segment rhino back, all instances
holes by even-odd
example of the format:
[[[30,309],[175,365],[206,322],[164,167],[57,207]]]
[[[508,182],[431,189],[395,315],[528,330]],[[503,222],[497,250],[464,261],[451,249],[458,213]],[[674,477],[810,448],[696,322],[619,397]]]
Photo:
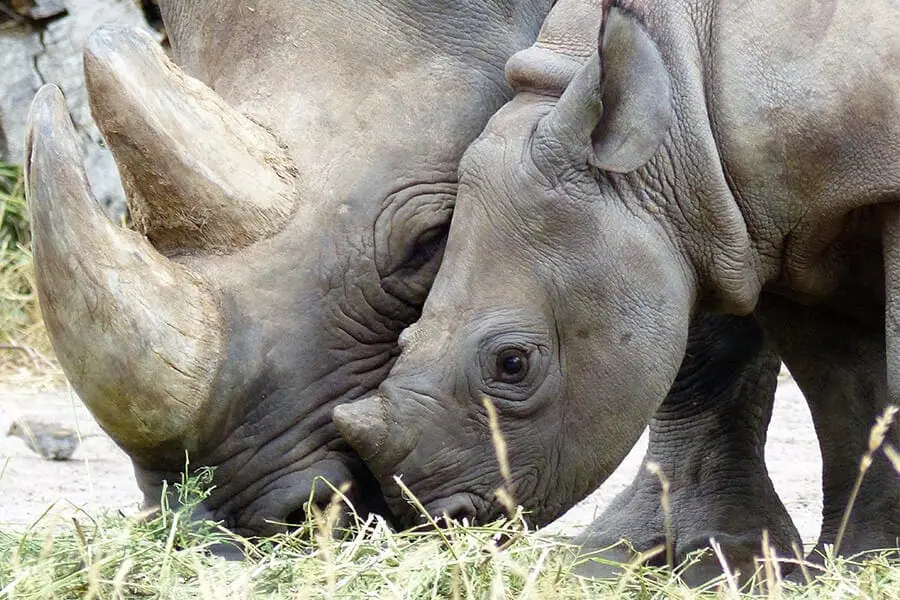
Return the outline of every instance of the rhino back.
[[[709,112],[724,171],[758,252],[765,257],[787,257],[781,267],[768,260],[772,270],[762,277],[773,281],[783,272],[799,292],[817,295],[829,292],[841,282],[848,283],[866,257],[849,255],[848,244],[869,246],[862,255],[877,251],[879,231],[874,211],[862,207],[880,202],[900,190],[900,64],[900,4],[896,0],[770,2],[719,2],[712,16],[707,74]],[[847,273],[834,273],[834,263],[855,264]]]
[[[683,177],[673,194],[682,198],[666,214],[681,230],[694,232],[684,244],[710,288],[717,288],[715,307],[742,312],[751,311],[762,288],[820,299],[842,289],[870,287],[872,264],[879,264],[877,204],[900,192],[900,68],[900,14],[896,0],[802,2],[678,0],[663,2],[624,0],[616,3],[641,20],[660,49],[672,79],[676,117],[667,147]],[[869,289],[872,298],[878,300],[879,290]]]

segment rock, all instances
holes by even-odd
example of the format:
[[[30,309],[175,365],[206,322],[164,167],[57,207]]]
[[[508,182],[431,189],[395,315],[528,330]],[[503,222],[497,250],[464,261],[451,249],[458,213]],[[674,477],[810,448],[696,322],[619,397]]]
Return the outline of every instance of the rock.
[[[66,12],[66,8],[62,0],[11,0],[11,7],[12,11],[32,21],[40,21],[58,16]],[[12,16],[8,14],[5,16]]]
[[[143,28],[159,39],[163,37],[147,24],[140,3],[130,0],[30,0],[20,3],[28,9],[26,21],[7,21],[0,31],[0,71],[3,75],[3,84],[0,88],[0,161],[20,164],[24,156],[24,135],[31,98],[43,83],[54,83],[63,90],[76,128],[82,138],[87,174],[96,197],[114,220],[119,221],[125,216],[124,194],[112,156],[103,144],[99,132],[91,119],[82,70],[82,48],[87,37],[98,25],[111,24]]]
[[[31,5],[29,12],[29,16],[36,20],[42,20],[57,16],[66,11],[66,8],[62,0],[37,0],[28,3]]]
[[[79,438],[75,430],[57,424],[45,423],[21,419],[13,422],[6,435],[18,437],[24,441],[27,447],[45,459],[50,460],[69,460],[79,444]]]

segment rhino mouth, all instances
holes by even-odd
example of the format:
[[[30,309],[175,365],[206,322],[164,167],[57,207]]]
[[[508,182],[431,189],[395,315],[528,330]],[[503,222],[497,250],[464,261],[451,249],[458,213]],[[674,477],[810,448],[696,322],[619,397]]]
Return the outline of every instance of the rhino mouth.
[[[237,508],[228,500],[214,508],[209,504],[205,505],[210,520],[222,522],[230,531],[249,538],[262,537],[291,531],[319,521],[327,521],[337,535],[359,521],[363,521],[373,512],[390,521],[391,517],[374,477],[359,462],[337,458],[316,462],[313,467],[281,476],[263,489],[252,494],[252,499],[247,506]],[[352,481],[352,485],[342,486],[337,482]]]
[[[465,491],[455,492],[421,504],[421,509],[404,496],[400,497],[398,488],[398,495],[393,497],[389,490],[386,495],[392,521],[399,526],[409,529],[449,528],[455,524],[474,525],[487,523],[502,516],[504,512],[496,501],[487,499],[476,492]]]
[[[425,507],[426,511],[430,517],[440,524],[445,523],[448,519],[460,523],[474,523],[479,512],[476,506],[476,499],[472,494],[466,493],[457,493],[431,503]],[[478,504],[482,503],[480,498],[478,498]]]

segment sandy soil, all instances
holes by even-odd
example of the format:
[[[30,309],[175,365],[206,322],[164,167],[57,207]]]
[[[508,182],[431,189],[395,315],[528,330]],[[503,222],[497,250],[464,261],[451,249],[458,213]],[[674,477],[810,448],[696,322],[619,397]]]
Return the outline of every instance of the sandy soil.
[[[46,513],[65,518],[84,510],[91,514],[110,509],[131,513],[137,510],[140,499],[128,458],[100,429],[74,394],[64,390],[42,391],[0,384],[0,527],[25,528]],[[801,393],[792,380],[786,378],[780,383],[776,398],[775,411],[767,445],[767,461],[775,487],[793,518],[806,544],[814,543],[819,528],[821,505],[821,461],[807,409]],[[83,440],[70,461],[46,461],[30,450],[20,438],[5,436],[12,420],[23,418],[75,428],[80,432]],[[574,508],[551,527],[555,530],[571,534],[590,522],[619,490],[626,486],[638,468],[646,446],[646,434],[618,470],[597,492]]]
[[[0,385],[0,527],[15,526],[20,529],[32,523],[46,511],[63,516],[74,515],[82,509],[93,514],[105,509],[121,509],[126,512],[136,512],[141,498],[134,480],[130,460],[101,430],[77,397],[65,390],[41,391]],[[30,450],[22,439],[6,435],[12,420],[22,418],[74,428],[81,434],[82,439],[71,460],[62,461],[45,460]]]

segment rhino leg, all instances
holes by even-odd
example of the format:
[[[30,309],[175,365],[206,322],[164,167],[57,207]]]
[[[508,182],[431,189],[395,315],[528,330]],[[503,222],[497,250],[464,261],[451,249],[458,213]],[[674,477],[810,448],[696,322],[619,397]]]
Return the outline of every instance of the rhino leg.
[[[870,430],[887,405],[887,392],[884,324],[881,310],[863,311],[862,317],[852,318],[826,308],[802,306],[780,298],[763,296],[758,311],[760,321],[772,338],[807,399],[819,441],[823,464],[823,520],[818,543],[810,556],[811,561],[820,561],[826,544],[835,544],[854,483],[858,475],[861,458],[868,448]],[[861,485],[838,550],[841,555],[848,556],[864,551],[897,547],[900,536],[900,479],[882,451],[877,451]],[[900,442],[897,424],[888,432],[887,441],[896,448]]]
[[[697,315],[692,323],[686,355],[674,385],[651,421],[649,447],[642,467],[651,461],[658,464],[671,485],[671,526],[675,564],[684,559],[688,553],[709,546],[709,539],[714,537],[728,557],[731,568],[749,576],[755,569],[754,557],[761,555],[762,530],[767,530],[770,542],[781,556],[792,555],[791,544],[800,544],[799,534],[769,479],[764,460],[765,435],[770,420],[780,361],[754,318],[723,315]],[[633,558],[622,546],[599,552],[624,538],[639,553],[666,544],[666,534],[660,481],[643,467],[632,483],[576,541],[583,553],[620,563]],[[683,575],[688,583],[699,584],[722,573],[713,553],[709,553]],[[584,561],[579,570],[584,575],[603,576],[612,570],[599,561]],[[652,562],[665,564],[666,554],[659,554]]]

